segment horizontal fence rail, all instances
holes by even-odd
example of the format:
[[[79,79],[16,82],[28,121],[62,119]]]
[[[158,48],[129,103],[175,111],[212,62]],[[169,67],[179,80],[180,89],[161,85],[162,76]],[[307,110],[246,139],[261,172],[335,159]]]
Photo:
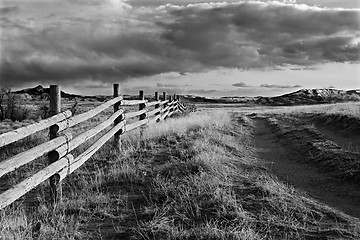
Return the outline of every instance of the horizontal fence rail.
[[[0,135],[0,148],[12,146],[8,144],[16,142],[42,130],[49,129],[50,140],[23,152],[17,154],[0,162],[0,178],[9,173],[47,154],[50,164],[36,173],[6,190],[0,194],[0,209],[4,208],[23,196],[28,192],[48,179],[50,179],[50,203],[54,204],[59,200],[57,188],[61,188],[61,181],[81,166],[88,160],[107,142],[114,136],[114,151],[121,151],[121,145],[120,136],[125,133],[136,129],[140,129],[140,137],[145,126],[159,122],[171,116],[176,112],[183,112],[187,109],[176,96],[167,98],[166,94],[164,91],[161,101],[156,91],[154,101],[145,100],[143,90],[139,94],[139,100],[125,100],[119,93],[119,85],[114,83],[114,98],[86,112],[73,116],[71,111],[60,112],[60,105],[61,99],[59,86],[55,85],[50,85],[50,109],[51,117],[33,124]],[[86,121],[103,112],[111,106],[114,106],[114,113],[105,120],[94,127],[74,137],[69,133],[60,133],[76,125]],[[73,156],[72,151],[89,140],[103,132],[105,132],[82,153],[76,157]],[[123,108],[127,106],[139,106],[139,110],[130,110]]]
[[[1,162],[0,163],[0,177],[32,161],[59,147],[65,144],[71,139],[72,139],[72,134],[68,133],[64,135],[44,143],[37,146],[27,151],[18,154],[12,157]]]
[[[52,125],[68,118],[72,116],[72,112],[70,111],[66,111],[64,112],[56,115],[47,119],[41,121],[37,123],[32,124],[25,127],[20,128],[10,132],[5,133],[0,135],[0,147],[4,146],[22,139],[35,133],[50,127]]]
[[[154,106],[160,103],[160,101],[153,101],[155,102],[150,102],[146,103],[146,107],[149,107]]]
[[[129,119],[140,116],[141,115],[146,113],[147,111],[146,109],[142,109],[144,110],[140,110],[135,112],[129,112],[124,114],[126,119]]]
[[[73,172],[89,159],[97,150],[101,147],[118,131],[125,126],[125,122],[121,123],[117,125],[105,134],[93,144],[84,152],[77,157],[77,158],[70,160],[68,167],[68,169],[63,169],[63,170],[59,172],[60,178],[62,181],[65,177]]]
[[[70,154],[65,157],[51,164],[25,180],[14,186],[8,190],[0,194],[0,209],[1,209],[9,205],[16,200],[37,186],[68,165],[68,162],[74,157]]]
[[[105,103],[89,111],[75,116],[64,120],[52,126],[54,131],[61,131],[67,128],[74,126],[91,118],[102,112],[106,109],[118,102],[122,100],[122,96],[120,96]]]
[[[57,159],[62,157],[82,144],[92,138],[111,125],[115,119],[123,113],[123,110],[119,111],[118,111],[111,116],[105,121],[93,128],[79,135],[75,138],[69,141],[67,144],[63,145],[55,150],[51,152],[49,152],[49,156],[53,158]]]
[[[146,104],[147,102],[147,100],[123,100],[120,105],[125,106],[132,106],[142,104]]]

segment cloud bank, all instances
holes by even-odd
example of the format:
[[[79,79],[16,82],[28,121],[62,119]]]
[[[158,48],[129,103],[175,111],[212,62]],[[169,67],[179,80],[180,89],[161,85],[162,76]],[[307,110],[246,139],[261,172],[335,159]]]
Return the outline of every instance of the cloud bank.
[[[243,82],[239,82],[237,83],[231,84],[236,87],[243,88],[249,87],[250,86]]]
[[[298,85],[285,85],[269,84],[261,84],[260,87],[265,88],[278,88],[282,89],[295,88],[300,88],[303,86],[296,84]]]
[[[262,84],[258,87],[263,88],[269,88],[284,89],[299,88],[303,87],[302,86],[298,84],[294,85],[288,85],[270,84]],[[251,87],[254,88],[258,86],[252,86],[247,84],[243,82],[237,82],[239,83],[235,83],[231,85],[238,88],[247,88]]]
[[[94,82],[98,81],[105,82],[124,81],[133,77],[139,77],[171,72],[201,72],[216,68],[238,68],[246,70],[254,69],[259,70],[276,68],[280,66],[292,66],[309,67],[319,64],[333,62],[360,62],[360,10],[322,8],[290,3],[249,1],[236,3],[215,3],[193,4],[185,6],[167,5],[155,8],[150,7],[135,8],[125,1],[115,0],[98,0],[86,1],[82,0],[54,1],[46,6],[43,0],[32,2],[31,8],[13,1],[1,8],[0,26],[2,31],[1,39],[0,78],[1,84],[16,86],[29,82],[70,84],[75,81]]]

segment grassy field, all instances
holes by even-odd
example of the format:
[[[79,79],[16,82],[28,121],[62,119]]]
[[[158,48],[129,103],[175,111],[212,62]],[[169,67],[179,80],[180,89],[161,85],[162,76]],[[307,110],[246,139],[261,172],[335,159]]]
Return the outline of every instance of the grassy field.
[[[44,200],[47,196],[47,184],[43,184],[15,203],[0,212],[0,239],[210,239],[360,239],[360,223],[358,218],[351,217],[316,200],[277,178],[260,160],[254,145],[254,136],[255,126],[252,117],[270,117],[303,115],[339,114],[356,118],[359,105],[355,104],[292,107],[266,110],[262,108],[235,108],[221,110],[214,108],[204,108],[200,111],[184,115],[178,115],[160,124],[149,126],[140,140],[138,130],[128,133],[122,137],[122,150],[116,153],[109,142],[82,167],[63,181],[63,201],[54,208],[49,207]],[[0,159],[4,159],[15,152],[23,150],[40,141],[47,133],[43,132],[1,153]],[[35,171],[45,163],[45,159],[41,159],[35,163],[6,177],[6,187],[23,178],[26,170]],[[92,125],[86,124],[72,130],[75,134]],[[101,116],[90,123],[95,124],[106,116]],[[7,125],[22,124],[6,122]]]
[[[263,106],[259,105],[239,104],[196,104],[197,108],[201,110],[211,109],[215,109],[219,108],[224,109],[231,111],[241,112],[250,114],[254,113],[275,114],[315,114],[334,115],[338,115],[351,117],[360,118],[360,102],[346,102],[344,103],[329,104],[313,105],[308,105],[286,106]]]

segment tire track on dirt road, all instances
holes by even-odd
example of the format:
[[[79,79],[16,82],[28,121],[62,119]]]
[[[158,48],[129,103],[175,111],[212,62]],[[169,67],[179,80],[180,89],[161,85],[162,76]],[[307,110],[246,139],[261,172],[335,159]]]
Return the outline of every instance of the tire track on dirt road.
[[[265,119],[255,118],[254,120],[255,131],[254,133],[256,150],[259,157],[273,174],[278,176],[281,180],[290,184],[313,198],[334,208],[344,212],[349,215],[360,218],[360,186],[353,183],[347,182],[323,172],[311,165],[304,163],[306,157],[299,152],[281,143],[275,133],[273,133],[270,126]]]

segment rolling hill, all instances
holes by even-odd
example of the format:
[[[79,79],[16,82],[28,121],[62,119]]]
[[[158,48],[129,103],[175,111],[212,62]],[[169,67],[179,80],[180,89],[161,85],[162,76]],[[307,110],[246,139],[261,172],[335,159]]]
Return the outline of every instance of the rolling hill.
[[[291,93],[273,97],[265,97],[261,96],[257,97],[249,97],[239,96],[215,98],[208,98],[192,95],[181,95],[181,98],[187,102],[194,103],[242,103],[275,106],[283,106],[300,105],[343,102],[352,101],[360,101],[360,90],[347,90],[349,91],[334,89],[302,89]],[[43,99],[47,99],[49,94],[49,88],[45,88],[40,85],[33,88],[29,88],[13,92],[19,94],[28,95],[32,98]],[[91,96],[85,96],[67,93],[62,90],[61,94],[63,98],[85,100],[85,99],[103,101],[112,97],[110,96],[101,95]],[[135,99],[137,96],[124,95],[130,99]]]
[[[351,101],[360,101],[360,90],[349,90],[349,91],[333,89],[303,89],[298,91],[291,93],[275,97],[261,97],[256,100],[255,103],[263,105],[275,105],[277,106],[282,105],[286,106],[293,105],[309,104],[330,103]]]

